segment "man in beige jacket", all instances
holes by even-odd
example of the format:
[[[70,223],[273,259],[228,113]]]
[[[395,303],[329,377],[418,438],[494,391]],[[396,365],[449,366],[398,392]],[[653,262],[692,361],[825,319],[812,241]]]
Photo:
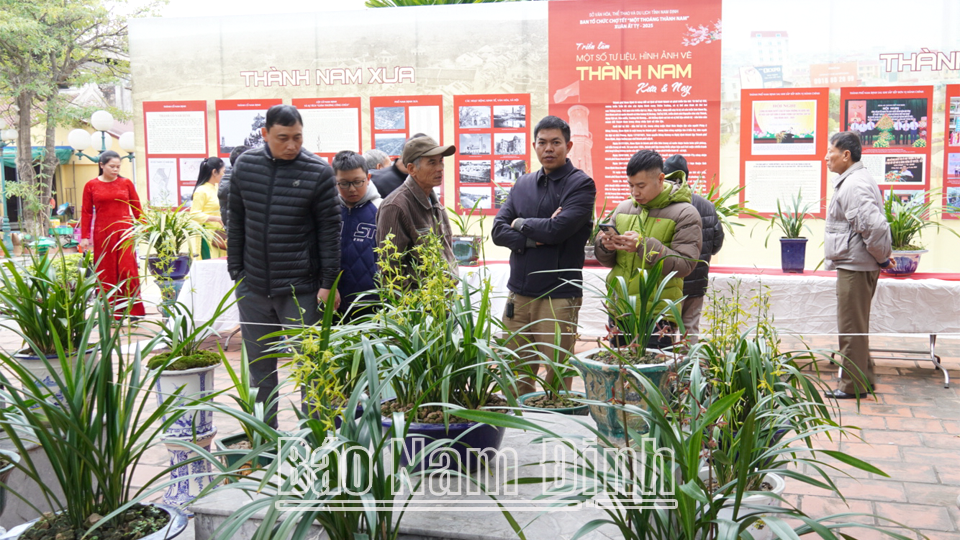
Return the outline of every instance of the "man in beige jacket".
[[[837,269],[837,315],[839,334],[839,344],[844,370],[838,389],[827,393],[827,397],[840,399],[857,398],[872,391],[875,381],[874,364],[869,351],[869,324],[870,310],[880,271],[892,264],[890,227],[885,218],[882,198],[876,183],[861,162],[861,141],[856,133],[848,131],[835,134],[830,138],[825,159],[829,170],[839,175],[834,181],[834,194],[828,208],[824,241],[826,269]]]

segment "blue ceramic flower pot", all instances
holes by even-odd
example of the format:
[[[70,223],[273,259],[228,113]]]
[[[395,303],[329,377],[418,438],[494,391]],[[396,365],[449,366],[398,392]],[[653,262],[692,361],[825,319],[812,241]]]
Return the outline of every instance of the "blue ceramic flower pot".
[[[803,273],[805,264],[805,250],[808,239],[804,238],[780,238],[781,246],[781,261],[782,271],[786,273]]]
[[[405,466],[435,440],[445,439],[458,440],[436,448],[428,455],[423,457],[417,465],[415,470],[422,471],[428,469],[458,469],[462,471],[472,471],[477,469],[484,452],[499,450],[507,428],[474,422],[449,424],[449,429],[443,424],[410,423],[404,442],[404,451],[400,454],[401,465]],[[382,426],[389,431],[393,425],[392,418],[382,417]],[[454,460],[459,460],[459,468]],[[455,452],[457,457],[452,456],[451,452]]]
[[[892,257],[896,263],[881,271],[885,274],[896,277],[906,277],[911,275],[916,272],[921,255],[929,250],[901,251],[893,251]]]

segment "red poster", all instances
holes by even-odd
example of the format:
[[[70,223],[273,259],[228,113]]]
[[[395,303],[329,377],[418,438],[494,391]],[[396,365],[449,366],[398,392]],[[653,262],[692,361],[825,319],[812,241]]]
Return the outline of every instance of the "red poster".
[[[434,138],[439,144],[443,144],[442,95],[426,96],[370,97],[371,117],[371,147],[382,150],[392,158],[399,157],[404,141],[412,135],[422,133]]]
[[[264,145],[261,129],[265,126],[265,118],[267,110],[271,107],[282,103],[281,99],[269,99],[265,100],[216,100],[218,155],[222,158],[227,158],[234,147],[244,145],[252,148]]]
[[[943,203],[943,217],[952,218],[960,218],[960,85],[946,85],[946,92],[945,123],[946,133],[944,145]]]
[[[529,128],[530,94],[491,95],[454,96],[454,111],[457,116],[455,135],[458,150],[455,156],[457,211],[463,213],[476,208],[478,214],[495,215],[515,182],[522,175],[529,171],[531,143],[528,139]]]
[[[293,99],[292,103],[299,111],[303,119],[303,147],[330,162],[336,153],[346,150],[362,153],[361,132],[361,100],[358,96],[346,98],[321,98]]]
[[[666,158],[678,152],[686,156],[692,179],[715,184],[720,169],[719,156],[721,37],[721,0],[692,0],[680,3],[664,0],[640,3],[623,0],[574,0],[549,2],[549,112],[570,122],[574,144],[569,156],[575,165],[593,177],[598,187],[597,207],[610,206],[629,196],[625,170],[629,158],[639,149],[655,149]]]
[[[931,139],[933,90],[932,86],[907,87],[842,88],[840,117],[842,129],[859,132],[863,148],[861,161],[877,182],[884,197],[889,196],[890,192],[906,200],[929,188],[931,157],[930,147]]]
[[[828,138],[829,89],[825,88],[744,89],[741,96],[740,185],[745,188],[740,193],[740,203],[768,217],[777,211],[777,202],[788,203],[799,194],[804,203],[813,203],[815,217],[825,217],[826,167],[824,156]]]
[[[154,206],[175,207],[191,196],[198,176],[199,163],[208,156],[207,113],[207,101],[144,101],[143,106],[144,132],[148,194],[149,203]]]

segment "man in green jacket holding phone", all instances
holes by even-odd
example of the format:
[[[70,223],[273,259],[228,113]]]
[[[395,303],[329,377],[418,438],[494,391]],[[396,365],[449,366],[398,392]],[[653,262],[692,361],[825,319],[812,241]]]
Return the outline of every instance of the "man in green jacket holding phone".
[[[617,206],[609,221],[615,228],[600,232],[595,240],[597,258],[602,265],[612,268],[606,282],[611,283],[619,277],[626,278],[631,295],[638,292],[638,269],[647,269],[663,259],[663,275],[675,272],[664,291],[662,299],[667,301],[678,300],[683,296],[683,278],[692,272],[698,261],[702,239],[700,215],[691,203],[691,193],[688,183],[665,180],[663,169],[663,158],[654,150],[640,150],[632,156],[626,167],[631,196]],[[660,348],[672,345],[678,322],[669,314],[659,325],[659,329],[648,346]]]

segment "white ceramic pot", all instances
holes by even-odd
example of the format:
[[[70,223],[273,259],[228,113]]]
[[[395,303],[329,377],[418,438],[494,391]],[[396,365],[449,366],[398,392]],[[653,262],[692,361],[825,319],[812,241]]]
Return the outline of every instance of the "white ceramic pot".
[[[740,515],[753,513],[756,511],[744,505],[780,507],[780,501],[773,497],[758,494],[743,497],[741,502]],[[755,540],[771,540],[774,536],[771,528],[762,522],[762,518],[746,528]],[[763,480],[774,487],[770,492],[781,497],[785,487],[785,481],[783,477],[774,473],[767,473]],[[733,505],[732,500],[729,504],[725,504],[718,512],[719,519],[733,520]],[[709,470],[705,468],[700,471],[699,475],[702,480],[706,481]]]
[[[156,387],[158,405],[183,386],[178,405],[185,405],[191,401],[208,396],[214,392],[214,376],[217,365],[178,371],[165,370],[157,380]],[[213,416],[212,411],[191,411],[180,416],[166,431],[165,436],[170,437],[188,437],[195,433],[205,433],[213,430]]]
[[[172,506],[183,507],[193,501],[204,488],[214,481],[215,476],[208,474],[212,470],[210,462],[201,459],[180,467],[170,473],[171,481],[181,477],[183,479],[169,486],[163,497],[162,502]],[[199,455],[192,449],[182,444],[183,441],[190,441],[209,451],[217,431],[214,427],[209,433],[199,433],[194,441],[191,437],[173,438],[164,438],[163,443],[167,448],[170,455],[170,467],[174,466]]]

